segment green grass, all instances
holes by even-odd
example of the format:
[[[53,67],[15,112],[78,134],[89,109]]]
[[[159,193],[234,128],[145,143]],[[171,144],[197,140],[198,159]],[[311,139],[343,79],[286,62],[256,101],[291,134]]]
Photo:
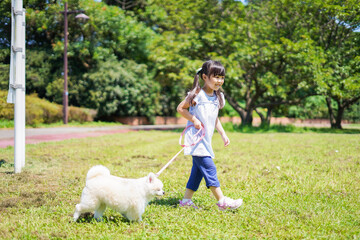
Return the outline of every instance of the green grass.
[[[218,134],[214,134],[213,145],[216,156],[215,161],[224,194],[233,198],[243,197],[244,205],[236,212],[220,212],[215,205],[216,201],[203,182],[193,201],[202,209],[198,210],[177,208],[177,203],[182,197],[191,167],[191,157],[181,155],[160,177],[164,184],[166,195],[151,202],[143,215],[143,223],[129,223],[118,213],[108,209],[103,222],[95,222],[90,215],[83,216],[81,221],[74,223],[72,217],[75,205],[79,202],[87,171],[92,165],[101,164],[107,166],[114,175],[134,178],[143,177],[151,171],[156,173],[180,148],[177,143],[180,134],[176,132],[141,131],[91,138],[27,145],[26,152],[26,166],[21,174],[13,174],[13,148],[0,149],[0,239],[234,239],[360,239],[360,134],[299,133],[265,133],[253,134],[229,132],[230,146],[225,149]]]
[[[229,132],[253,133],[323,133],[356,134],[360,134],[360,124],[348,124],[342,129],[332,129],[329,127],[297,127],[291,124],[285,125],[278,125],[274,124],[269,126],[244,126],[233,124],[229,122],[222,124],[225,130]]]

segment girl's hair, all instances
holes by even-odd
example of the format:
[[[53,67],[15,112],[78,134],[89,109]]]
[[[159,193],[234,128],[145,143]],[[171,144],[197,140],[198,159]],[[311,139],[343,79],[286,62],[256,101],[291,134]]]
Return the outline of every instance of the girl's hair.
[[[221,76],[225,76],[225,69],[222,64],[218,61],[209,60],[205,62],[204,62],[201,69],[198,71],[194,78],[193,86],[185,100],[192,106],[193,106],[193,100],[197,95],[200,91],[201,89],[199,81],[199,75],[202,79],[202,74],[204,74],[209,77],[212,76],[217,76],[217,75]],[[224,99],[222,98],[220,89],[216,91],[215,92],[220,104],[220,109],[224,107]]]

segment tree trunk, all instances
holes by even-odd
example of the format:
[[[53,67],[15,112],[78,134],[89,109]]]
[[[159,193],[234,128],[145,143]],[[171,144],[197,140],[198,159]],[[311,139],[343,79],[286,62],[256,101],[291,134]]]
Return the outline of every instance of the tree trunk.
[[[228,102],[239,115],[241,119],[241,124],[243,124],[245,120],[245,117],[246,113],[244,109],[242,109],[236,101],[227,95],[225,95],[225,97],[228,101]]]
[[[342,129],[342,128],[341,124],[345,109],[344,105],[341,104],[340,101],[337,101],[338,108],[336,116],[335,115],[331,105],[331,99],[330,97],[326,97],[327,107],[328,105],[329,116],[330,120],[331,128],[336,129]]]
[[[270,125],[270,123],[272,115],[272,108],[270,108],[272,107],[268,108],[266,119],[266,123],[269,127]]]
[[[252,110],[251,108],[247,110],[245,116],[244,121],[242,121],[241,125],[243,126],[247,125],[245,126],[252,126],[253,116],[252,111],[253,113],[253,108]]]
[[[265,115],[263,114],[256,109],[255,110],[256,112],[259,116],[261,120],[261,126],[270,126],[270,122],[272,110],[272,108],[268,108],[268,110],[266,116],[267,117],[263,116]]]
[[[258,114],[261,120],[261,125],[267,124],[266,123],[266,119],[264,115],[265,114],[262,114],[259,110],[258,112],[257,108],[255,108],[256,113]]]
[[[343,129],[342,128],[341,124],[345,109],[345,108],[338,103],[338,110],[336,118],[335,126],[333,128],[339,129]]]
[[[331,124],[331,128],[337,128],[335,127],[336,123],[334,115],[334,112],[331,105],[331,99],[330,97],[326,97],[326,101],[328,109],[330,124]]]
[[[252,126],[253,117],[252,115],[253,109],[251,108],[245,110],[239,106],[239,105],[235,100],[230,97],[226,95],[225,96],[229,103],[234,109],[235,111],[239,113],[241,120],[241,124],[242,126],[247,125]]]

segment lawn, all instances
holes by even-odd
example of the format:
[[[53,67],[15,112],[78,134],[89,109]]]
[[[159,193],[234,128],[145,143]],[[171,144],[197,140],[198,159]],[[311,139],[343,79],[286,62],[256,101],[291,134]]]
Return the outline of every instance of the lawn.
[[[179,239],[227,239],[231,238],[246,239],[272,238],[279,239],[360,239],[360,134],[302,133],[228,133],[231,143],[229,147],[224,148],[220,136],[215,133],[213,143],[216,156],[215,161],[224,194],[233,198],[244,198],[244,204],[237,211],[229,212],[218,211],[215,200],[203,182],[193,200],[201,209],[184,209],[177,206],[178,200],[182,198],[191,167],[191,157],[180,155],[177,159],[160,177],[164,184],[165,196],[152,201],[146,209],[141,223],[130,223],[118,213],[107,208],[103,222],[97,222],[92,219],[90,214],[83,216],[79,222],[73,222],[72,217],[75,205],[79,202],[87,171],[93,165],[102,164],[109,168],[112,174],[123,177],[136,178],[146,176],[150,171],[157,172],[180,148],[177,143],[179,132],[139,131],[107,136],[28,145],[26,149],[26,166],[21,174],[13,174],[13,148],[0,149],[0,239]]]

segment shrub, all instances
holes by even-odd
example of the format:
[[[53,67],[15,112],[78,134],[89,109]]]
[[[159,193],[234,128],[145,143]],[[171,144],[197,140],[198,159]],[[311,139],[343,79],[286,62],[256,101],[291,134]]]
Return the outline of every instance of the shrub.
[[[51,123],[56,122],[62,119],[62,109],[61,105],[51,103],[46,100],[38,98],[36,94],[26,95],[26,124],[29,125],[37,125],[43,123]]]
[[[12,120],[14,115],[14,109],[13,104],[9,104],[6,102],[7,98],[7,95],[8,93],[9,92],[0,90],[0,118],[3,119]]]
[[[96,106],[98,112],[97,119],[112,119],[113,117],[130,116],[144,116],[151,120],[155,117],[160,106],[159,99],[160,89],[160,85],[152,80],[152,73],[149,73],[145,64],[138,64],[134,61],[128,60],[117,61],[116,59],[111,58],[106,61],[100,63],[98,68],[84,75],[85,77],[85,82],[92,87],[83,91],[90,95],[86,99],[85,106]]]
[[[36,94],[26,95],[26,105],[25,109],[26,115],[26,125],[37,125],[43,123],[47,124],[52,123],[58,122],[62,120],[62,105],[52,103],[44,99],[39,99]],[[88,122],[93,121],[97,111],[91,109],[75,107],[69,106],[69,121]],[[6,103],[7,95],[7,91],[0,91],[0,119],[13,120],[14,116],[14,105]]]
[[[69,108],[69,121],[74,121],[82,123],[85,122],[89,122],[93,121],[97,113],[97,111],[92,109],[82,108],[71,106]]]

